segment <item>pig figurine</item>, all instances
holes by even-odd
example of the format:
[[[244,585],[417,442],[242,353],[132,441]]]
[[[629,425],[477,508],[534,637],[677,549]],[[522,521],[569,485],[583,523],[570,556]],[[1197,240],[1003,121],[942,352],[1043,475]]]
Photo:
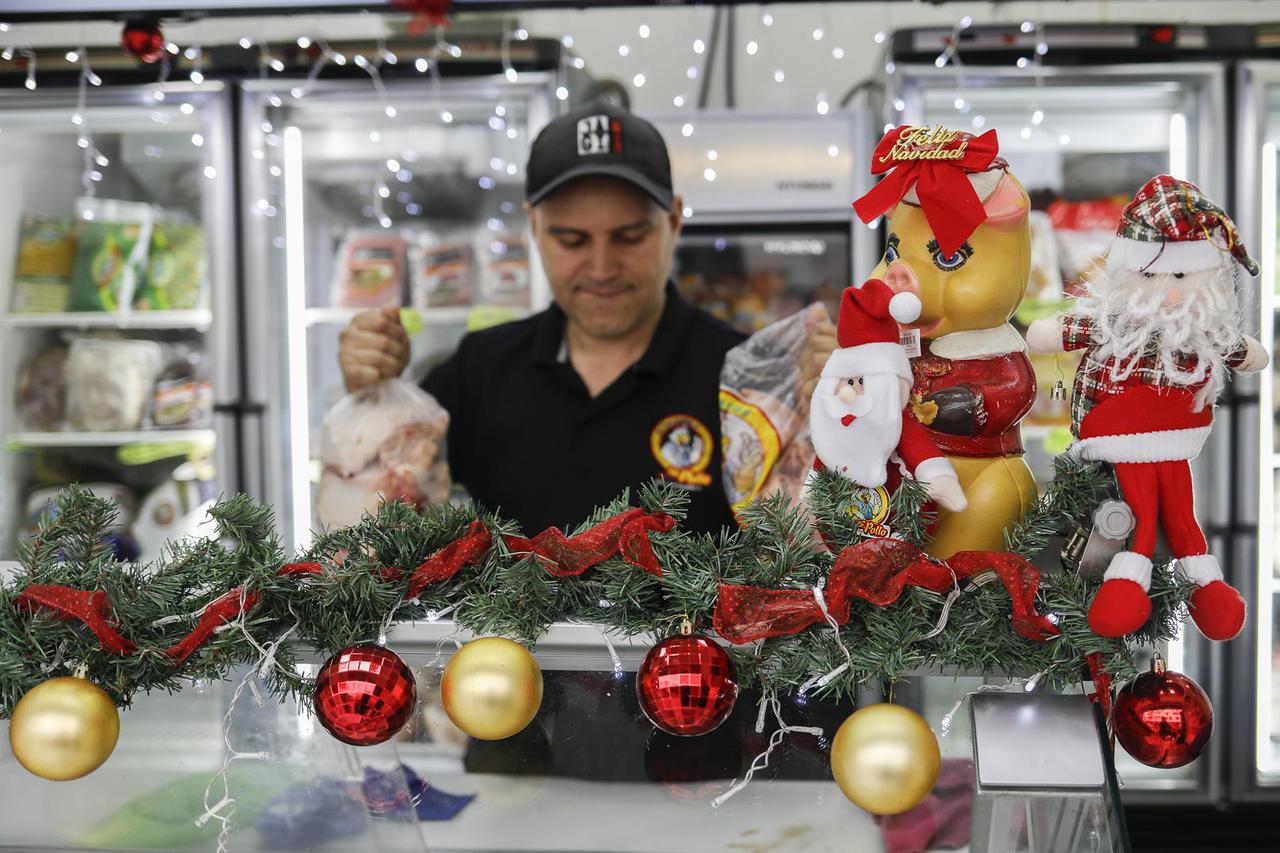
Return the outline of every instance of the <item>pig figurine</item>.
[[[888,133],[874,152],[873,172],[890,174],[853,206],[866,223],[888,213],[886,254],[869,276],[883,280],[895,291],[916,293],[923,306],[918,320],[904,327],[904,341],[912,355],[912,412],[954,467],[969,504],[962,513],[940,511],[928,551],[941,559],[966,550],[1004,550],[1003,532],[1018,520],[1037,496],[1036,482],[1024,459],[1019,423],[1032,406],[1037,388],[1023,338],[1009,323],[1027,288],[1031,257],[1028,196],[1000,157],[994,129],[978,137],[937,126],[930,128],[900,127]]]

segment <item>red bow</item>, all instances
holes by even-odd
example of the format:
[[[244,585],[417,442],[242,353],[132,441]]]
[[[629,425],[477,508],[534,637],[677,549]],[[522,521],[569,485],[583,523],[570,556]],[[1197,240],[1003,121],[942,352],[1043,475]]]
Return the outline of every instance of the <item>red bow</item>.
[[[586,531],[568,538],[558,527],[548,528],[531,539],[511,536],[505,538],[510,551],[531,553],[551,575],[561,577],[578,575],[616,553],[620,554],[626,562],[658,577],[662,577],[662,569],[648,536],[650,531],[668,532],[674,527],[674,519],[663,512],[647,513],[639,508],[631,508],[598,524]]]
[[[917,586],[940,594],[952,588],[956,581],[986,570],[994,570],[1011,597],[1013,629],[1026,638],[1043,641],[1058,631],[1049,620],[1035,612],[1034,598],[1039,585],[1039,571],[1018,555],[1001,552],[958,552],[945,563],[934,560],[907,542],[886,538],[864,540],[843,549],[833,565],[824,589],[824,599],[831,617],[839,624],[847,623],[853,598],[860,598],[880,607],[895,603],[907,586]],[[721,585],[713,619],[716,632],[731,643],[740,644],[763,638],[793,635],[825,618],[811,590],[775,590],[739,585]]]
[[[997,157],[998,141],[994,128],[977,137],[936,128],[901,126],[883,136],[872,157],[872,174],[889,174],[866,194],[853,203],[853,207],[864,223],[869,223],[899,203],[914,184],[922,209],[944,255],[951,256],[988,217],[966,173],[986,171]]]
[[[26,587],[13,601],[14,605],[32,612],[47,611],[64,620],[77,619],[90,628],[105,649],[116,654],[127,655],[136,651],[136,646],[129,640],[120,635],[110,623],[113,617],[111,604],[105,592],[100,590],[94,591],[80,590],[58,585],[32,585]]]
[[[241,587],[236,587],[209,603],[205,608],[195,628],[180,642],[166,649],[166,654],[180,664],[186,661],[213,633],[220,626],[236,619],[244,612],[252,610],[259,601],[260,595],[256,591],[243,592]]]

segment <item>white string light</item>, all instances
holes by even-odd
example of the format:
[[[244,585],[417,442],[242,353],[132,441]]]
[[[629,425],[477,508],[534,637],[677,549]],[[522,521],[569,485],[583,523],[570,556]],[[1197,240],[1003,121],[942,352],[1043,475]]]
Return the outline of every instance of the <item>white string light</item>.
[[[36,71],[37,61],[36,54],[32,51],[23,47],[19,52],[26,58],[28,64],[26,77],[24,83],[25,88],[32,91],[37,88]]]
[[[504,70],[504,75],[507,81],[513,83],[518,81],[518,73],[512,63],[510,56],[510,33],[505,26],[503,28],[501,42],[501,60]]]

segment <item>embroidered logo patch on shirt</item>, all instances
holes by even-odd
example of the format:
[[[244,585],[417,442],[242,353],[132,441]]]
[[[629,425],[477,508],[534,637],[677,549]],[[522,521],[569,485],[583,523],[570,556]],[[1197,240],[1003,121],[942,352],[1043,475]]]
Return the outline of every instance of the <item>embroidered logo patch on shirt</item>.
[[[708,471],[713,451],[713,439],[709,430],[700,420],[685,414],[674,414],[661,419],[650,433],[650,448],[667,478],[686,486],[706,487],[711,485],[711,476]]]
[[[623,150],[622,130],[619,122],[610,120],[607,115],[596,115],[579,120],[577,124],[577,151],[578,155],[605,154],[621,154]]]

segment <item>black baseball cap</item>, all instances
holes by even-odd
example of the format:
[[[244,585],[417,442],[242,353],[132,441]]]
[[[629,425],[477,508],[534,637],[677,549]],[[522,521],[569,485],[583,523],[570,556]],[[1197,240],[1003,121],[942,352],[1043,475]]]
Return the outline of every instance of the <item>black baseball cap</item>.
[[[557,189],[569,182],[586,176],[611,176],[625,181],[639,188],[665,209],[671,209],[674,195],[668,151],[662,136],[654,125],[622,108],[598,102],[583,106],[553,120],[544,127],[533,142],[526,170],[526,196],[529,204],[536,205]]]

